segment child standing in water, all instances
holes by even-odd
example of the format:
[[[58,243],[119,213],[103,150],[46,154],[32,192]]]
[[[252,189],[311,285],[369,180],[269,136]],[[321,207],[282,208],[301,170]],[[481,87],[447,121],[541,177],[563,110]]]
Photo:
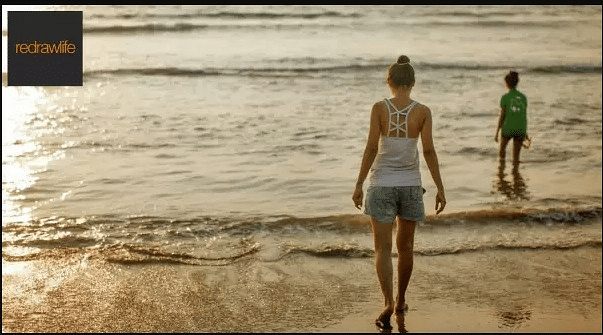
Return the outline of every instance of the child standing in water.
[[[501,130],[501,137],[499,154],[500,164],[504,169],[506,154],[506,147],[510,139],[513,139],[513,168],[518,169],[520,152],[524,141],[527,137],[527,97],[516,89],[519,80],[518,73],[514,71],[510,71],[505,77],[505,82],[509,92],[502,96],[500,103],[501,109],[495,136],[495,142],[498,142],[499,132]]]

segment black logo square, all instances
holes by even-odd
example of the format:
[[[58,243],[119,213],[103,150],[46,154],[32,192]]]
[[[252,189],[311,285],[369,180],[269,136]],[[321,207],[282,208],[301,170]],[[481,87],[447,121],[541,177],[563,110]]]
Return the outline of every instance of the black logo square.
[[[83,11],[8,11],[7,15],[8,39],[8,62],[7,66],[8,74],[7,82],[8,86],[82,86],[83,54]]]

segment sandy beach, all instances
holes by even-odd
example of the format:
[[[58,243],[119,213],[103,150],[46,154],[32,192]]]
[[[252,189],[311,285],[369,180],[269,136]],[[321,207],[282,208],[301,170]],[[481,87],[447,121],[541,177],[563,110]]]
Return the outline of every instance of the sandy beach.
[[[51,260],[41,263],[3,263],[3,330],[10,332],[325,332],[348,333],[378,331],[373,322],[380,309],[382,301],[370,258],[349,260],[311,259],[301,255],[281,264],[256,264],[251,272],[246,260],[227,266],[211,267],[148,265],[117,265],[97,267],[94,260],[73,260],[69,266],[59,266]],[[405,314],[392,317],[393,332],[601,332],[601,251],[595,248],[582,248],[571,251],[536,250],[519,252],[475,253],[463,256],[461,263],[456,255],[432,257],[420,256],[415,258],[415,270],[406,298],[411,308]],[[338,285],[342,277],[355,276],[354,284]]]

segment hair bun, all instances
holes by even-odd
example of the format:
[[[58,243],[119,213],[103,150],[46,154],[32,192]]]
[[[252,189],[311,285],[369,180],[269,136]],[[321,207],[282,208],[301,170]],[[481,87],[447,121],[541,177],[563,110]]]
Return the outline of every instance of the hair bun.
[[[415,84],[414,70],[412,65],[410,65],[410,59],[405,55],[399,56],[396,63],[392,64],[388,70],[387,83],[392,87],[402,87],[400,86],[411,87]]]
[[[410,62],[410,58],[405,55],[403,55],[399,57],[397,61],[397,64],[409,64]]]

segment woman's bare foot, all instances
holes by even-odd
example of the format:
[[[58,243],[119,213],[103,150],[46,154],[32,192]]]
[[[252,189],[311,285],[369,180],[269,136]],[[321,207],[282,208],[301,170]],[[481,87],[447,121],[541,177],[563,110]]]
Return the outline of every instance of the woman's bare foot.
[[[407,304],[406,303],[402,303],[402,304],[397,306],[395,310],[397,314],[398,313],[405,313],[409,308]]]
[[[395,309],[396,313],[403,313],[409,309],[408,305],[406,304],[404,299],[399,299],[397,296],[396,300],[396,302],[397,300]]]
[[[382,329],[392,329],[391,322],[390,323],[391,316],[395,310],[391,307],[386,307],[376,320],[375,322],[378,327]]]

